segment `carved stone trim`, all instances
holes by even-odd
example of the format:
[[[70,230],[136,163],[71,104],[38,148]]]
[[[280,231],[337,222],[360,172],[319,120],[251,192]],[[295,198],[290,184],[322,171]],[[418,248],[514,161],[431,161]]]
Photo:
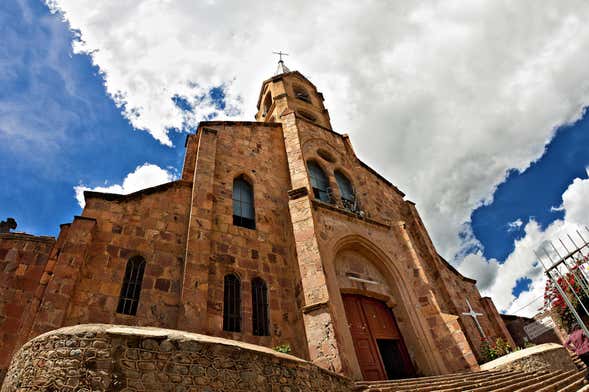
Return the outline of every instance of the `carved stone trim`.
[[[304,306],[301,311],[305,314],[307,314],[314,311],[324,307],[327,307],[328,305],[328,301],[321,301],[323,302],[319,302]]]

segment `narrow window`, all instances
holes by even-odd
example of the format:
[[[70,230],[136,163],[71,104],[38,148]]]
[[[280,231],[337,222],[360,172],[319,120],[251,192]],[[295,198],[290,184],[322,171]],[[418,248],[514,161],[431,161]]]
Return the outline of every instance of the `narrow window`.
[[[233,224],[250,229],[255,229],[255,215],[253,199],[253,187],[242,177],[237,177],[233,183]]]
[[[331,192],[329,186],[329,182],[324,172],[321,168],[316,162],[312,161],[308,161],[307,164],[312,188],[315,199],[326,202],[332,203]]]
[[[351,182],[341,171],[337,170],[334,172],[336,180],[340,193],[342,203],[345,208],[352,211],[356,211],[356,199],[354,191]]]
[[[263,104],[263,116],[266,116],[268,113],[272,104],[272,97],[270,92],[268,92],[265,97]]]
[[[257,336],[269,336],[268,298],[266,282],[260,278],[256,278],[252,280],[252,312],[253,334]]]
[[[240,279],[234,274],[229,274],[224,277],[224,295],[223,318],[223,331],[240,332],[241,316]]]
[[[117,308],[117,313],[120,313],[130,315],[136,315],[140,294],[145,265],[145,260],[140,256],[133,256],[127,263],[122,287],[121,289],[119,302]]]

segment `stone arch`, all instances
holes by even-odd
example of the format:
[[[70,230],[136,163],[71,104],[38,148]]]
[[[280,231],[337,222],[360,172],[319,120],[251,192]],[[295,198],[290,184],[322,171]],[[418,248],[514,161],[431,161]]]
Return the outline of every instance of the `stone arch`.
[[[302,144],[302,149],[307,157],[310,153],[312,156],[316,156],[316,149],[321,148],[327,151],[333,155],[338,156],[341,162],[342,156],[340,151],[334,145],[324,138],[313,137],[304,141]]]
[[[263,103],[263,116],[266,116],[268,113],[271,107],[273,102],[272,99],[272,95],[270,91],[268,91],[265,96]]]
[[[328,280],[328,288],[334,309],[335,319],[336,329],[341,348],[344,363],[356,379],[361,375],[346,317],[341,294],[356,294],[376,299],[383,302],[390,308],[397,319],[399,329],[404,339],[415,367],[419,373],[428,374],[440,374],[446,371],[428,327],[427,322],[422,315],[417,313],[419,306],[417,299],[411,292],[410,283],[404,278],[398,266],[375,244],[362,236],[355,234],[351,234],[334,241],[331,253],[332,257],[327,268]],[[367,284],[354,286],[342,284],[340,259],[347,252],[356,253],[364,258],[365,262],[369,265],[371,276],[363,276],[367,278],[375,277],[382,280],[383,286],[379,288]],[[360,276],[362,280],[362,271],[358,271]]]
[[[301,84],[294,82],[292,86],[294,95],[296,98],[308,103],[312,104],[312,103],[308,89]]]

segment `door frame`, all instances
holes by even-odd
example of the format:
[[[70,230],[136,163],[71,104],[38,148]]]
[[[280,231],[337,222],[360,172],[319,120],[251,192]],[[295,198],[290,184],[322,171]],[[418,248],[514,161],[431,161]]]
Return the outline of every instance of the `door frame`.
[[[399,328],[393,311],[390,306],[386,302],[374,297],[358,293],[343,292],[342,290],[341,295],[344,306],[344,310],[346,310],[346,302],[345,297],[354,298],[359,301],[359,309],[362,314],[361,316],[366,325],[370,339],[370,344],[380,365],[380,371],[384,376],[383,380],[388,379],[388,375],[377,340],[376,334],[372,329],[363,303],[372,301],[380,304],[390,317],[396,330],[398,337],[387,337],[379,339],[387,339],[399,341],[400,347],[400,353],[403,359],[404,371],[412,374],[409,377],[416,375],[415,366],[405,344],[403,336]],[[354,351],[362,372],[362,365],[358,356],[354,342]],[[349,322],[348,321],[348,329],[352,335]],[[346,319],[349,317],[346,312]]]

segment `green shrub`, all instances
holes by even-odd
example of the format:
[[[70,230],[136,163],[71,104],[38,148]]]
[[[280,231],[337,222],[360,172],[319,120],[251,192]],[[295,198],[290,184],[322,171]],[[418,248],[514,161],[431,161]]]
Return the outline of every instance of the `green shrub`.
[[[273,351],[274,349],[275,351],[287,354],[291,352],[292,351],[290,346],[287,342],[286,344],[276,345],[278,346],[273,347]]]
[[[488,338],[483,338],[481,344],[481,350],[482,358],[483,362],[488,362],[510,353],[514,351],[507,341],[501,338],[498,338],[494,341]]]

